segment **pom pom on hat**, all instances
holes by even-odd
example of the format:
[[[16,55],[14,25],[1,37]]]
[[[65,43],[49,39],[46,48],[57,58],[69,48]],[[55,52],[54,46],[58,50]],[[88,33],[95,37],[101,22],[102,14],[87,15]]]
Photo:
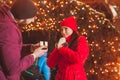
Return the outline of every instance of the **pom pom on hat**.
[[[31,18],[35,16],[37,11],[37,8],[32,1],[33,0],[16,0],[12,7],[11,6],[11,11],[14,17],[18,19],[24,19]]]
[[[72,16],[67,18],[66,18],[60,23],[60,27],[66,26],[70,28],[74,31],[77,31],[77,27],[75,18]]]

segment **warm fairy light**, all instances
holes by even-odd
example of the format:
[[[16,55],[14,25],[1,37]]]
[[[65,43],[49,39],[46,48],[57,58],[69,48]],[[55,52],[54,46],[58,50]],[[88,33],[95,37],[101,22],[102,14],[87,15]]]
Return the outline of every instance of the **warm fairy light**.
[[[35,2],[34,1],[34,5],[38,6],[39,5]]]
[[[94,69],[91,69],[90,72],[92,74],[94,74],[95,70],[94,72]]]
[[[14,3],[12,2],[14,1],[10,0],[10,4]]]
[[[115,40],[118,41],[120,39],[117,37],[115,37]]]
[[[94,61],[94,64],[98,63],[96,62],[98,61]]]

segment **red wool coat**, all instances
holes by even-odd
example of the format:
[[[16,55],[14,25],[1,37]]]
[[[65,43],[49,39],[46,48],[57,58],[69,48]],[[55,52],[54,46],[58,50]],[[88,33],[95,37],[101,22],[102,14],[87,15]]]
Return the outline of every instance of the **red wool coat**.
[[[34,62],[34,57],[31,55],[29,55],[21,59],[21,55],[22,43],[22,38],[21,33],[17,27],[18,27],[16,21],[12,18],[10,14],[9,9],[7,6],[8,5],[2,5],[0,8],[0,80],[20,80],[20,75],[21,71],[25,70],[27,68],[33,64]]]
[[[78,46],[76,47],[76,51],[74,51],[71,49],[67,47],[63,47],[59,49],[59,50],[55,48],[48,58],[47,63],[50,68],[54,68],[57,64],[58,67],[58,70],[56,76],[56,80],[87,80],[85,71],[84,70],[84,64],[89,54],[89,50],[87,41],[86,41],[85,37],[81,36],[78,39]],[[67,41],[69,41],[68,39]]]

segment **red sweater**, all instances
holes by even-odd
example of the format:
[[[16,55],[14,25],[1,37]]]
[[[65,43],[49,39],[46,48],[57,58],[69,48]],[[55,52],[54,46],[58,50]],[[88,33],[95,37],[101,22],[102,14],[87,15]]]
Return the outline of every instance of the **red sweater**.
[[[34,57],[31,55],[29,55],[21,59],[21,55],[22,43],[22,38],[21,33],[17,27],[18,27],[16,21],[12,18],[10,14],[9,9],[7,6],[8,5],[2,5],[0,8],[0,64],[1,62],[0,67],[0,80],[20,80],[20,75],[21,71],[25,70],[27,68],[33,64],[34,62]]]

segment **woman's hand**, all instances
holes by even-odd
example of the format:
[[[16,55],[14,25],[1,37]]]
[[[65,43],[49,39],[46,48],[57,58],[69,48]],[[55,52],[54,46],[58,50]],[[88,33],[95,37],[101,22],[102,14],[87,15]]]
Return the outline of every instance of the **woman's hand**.
[[[66,39],[63,37],[61,37],[58,42],[57,47],[58,49],[62,47],[65,42],[66,44]]]

